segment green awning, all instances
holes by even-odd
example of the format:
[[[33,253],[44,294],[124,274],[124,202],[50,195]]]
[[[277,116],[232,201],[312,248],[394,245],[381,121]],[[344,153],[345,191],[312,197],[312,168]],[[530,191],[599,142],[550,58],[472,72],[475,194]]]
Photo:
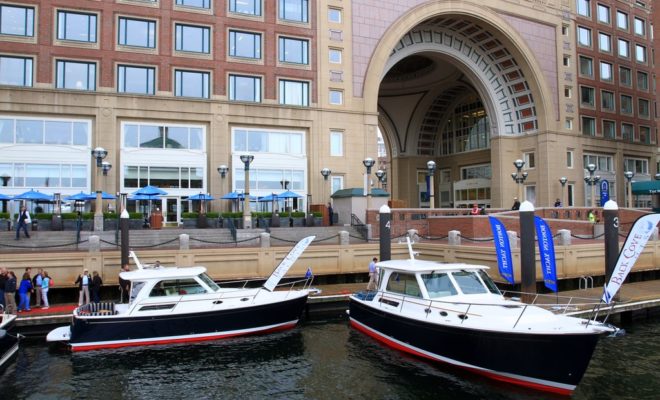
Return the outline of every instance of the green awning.
[[[650,180],[647,181],[632,182],[632,191],[633,195],[641,195],[656,194],[660,194],[660,180]]]
[[[350,188],[338,190],[330,196],[335,199],[340,198],[360,197],[364,197],[363,188]],[[371,193],[371,197],[389,197],[389,193],[382,189],[378,188],[372,188]]]

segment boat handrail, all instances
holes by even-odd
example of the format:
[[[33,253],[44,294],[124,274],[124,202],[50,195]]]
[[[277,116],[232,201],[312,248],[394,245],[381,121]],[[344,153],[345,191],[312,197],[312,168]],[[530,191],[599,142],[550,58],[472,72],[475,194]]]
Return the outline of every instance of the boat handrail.
[[[437,309],[436,310],[452,312],[460,315],[462,325],[467,316],[481,316],[475,313],[470,314],[470,310],[473,306],[505,308],[518,308],[522,310],[517,317],[513,327],[514,328],[518,325],[529,306],[534,306],[545,309],[556,314],[559,309],[563,309],[568,305],[562,304],[553,304],[535,303],[538,298],[541,294],[534,298],[534,302],[529,304],[525,303],[513,304],[498,304],[478,302],[432,299],[424,299],[419,297],[402,294],[394,294],[380,290],[375,293],[374,298],[399,302],[395,305],[399,310],[403,310],[404,303],[427,307],[425,310]],[[593,306],[590,313],[593,317],[588,318],[595,322],[600,308],[601,302],[594,299],[586,299],[594,302],[586,303],[576,303],[572,301],[577,297],[562,296],[568,299],[573,306]],[[465,310],[460,310],[461,306],[466,306]],[[379,301],[381,308],[384,302]],[[585,324],[587,329],[589,324]],[[562,314],[566,313],[565,309]],[[427,315],[431,312],[427,312]]]

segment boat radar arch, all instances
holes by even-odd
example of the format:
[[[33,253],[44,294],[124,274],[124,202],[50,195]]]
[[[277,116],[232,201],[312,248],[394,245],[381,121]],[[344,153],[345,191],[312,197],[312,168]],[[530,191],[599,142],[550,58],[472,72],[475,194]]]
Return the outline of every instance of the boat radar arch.
[[[137,268],[141,270],[145,268],[143,266],[136,255],[132,250],[131,252],[130,250],[129,255],[133,260],[137,267]]]
[[[409,236],[406,236],[406,239],[410,257],[410,260],[415,260],[415,256],[420,254],[418,253],[420,252],[414,252],[412,248],[412,243]]]

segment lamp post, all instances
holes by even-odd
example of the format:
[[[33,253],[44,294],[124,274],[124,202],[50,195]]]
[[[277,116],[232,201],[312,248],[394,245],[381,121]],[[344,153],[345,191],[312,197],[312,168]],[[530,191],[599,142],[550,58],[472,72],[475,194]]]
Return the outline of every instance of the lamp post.
[[[253,155],[241,155],[240,160],[244,163],[245,177],[244,203],[243,214],[243,229],[251,229],[252,225],[251,222],[251,214],[249,204],[249,194],[250,186],[249,175],[249,171],[250,163],[253,161],[254,157]]]
[[[628,184],[627,190],[628,202],[628,208],[633,208],[632,193],[632,179],[635,175],[634,171],[625,171],[624,174]]]
[[[587,165],[587,169],[589,173],[589,177],[584,178],[585,183],[591,187],[591,208],[595,208],[595,185],[597,185],[601,178],[598,176],[594,175],[596,169],[596,165],[592,163]]]
[[[224,180],[226,177],[228,170],[228,166],[223,164],[217,167],[217,170],[220,175],[222,180]],[[223,186],[224,186],[222,182],[221,183],[220,192],[222,193]]]
[[[375,160],[369,157],[363,160],[363,164],[366,168],[366,171],[364,183],[364,193],[367,197],[367,211],[371,206],[371,194],[369,182],[370,178],[371,169],[375,164]],[[366,222],[366,210],[365,212],[365,224]]]
[[[96,196],[96,205],[94,217],[94,231],[103,231],[102,197],[100,179],[97,175],[97,180],[96,187],[97,185]],[[95,147],[91,152],[92,157],[96,160],[97,171],[101,170],[104,176],[106,176],[111,167],[109,162],[104,168],[104,159],[108,153],[104,148],[100,147]]]
[[[566,207],[565,200],[565,187],[568,180],[567,177],[562,177],[558,179],[561,185],[561,200],[562,206]]]
[[[320,172],[323,177],[324,181],[323,190],[323,198],[325,201],[325,194],[326,196],[325,189],[328,179],[332,171],[328,168],[323,168]]]
[[[2,185],[3,187],[7,187],[9,182],[11,178],[12,177],[6,174],[2,174],[0,177],[0,178],[2,181]],[[7,201],[5,200],[2,201],[3,205],[2,210],[3,212],[7,212]]]
[[[522,170],[526,162],[520,159],[518,159],[513,162],[514,167],[515,167],[517,172],[511,173],[512,178],[517,185],[518,197],[520,199],[522,199],[522,193],[521,189],[522,185],[527,178],[529,174],[525,171],[524,173]]]
[[[434,173],[436,169],[436,163],[433,161],[428,161],[427,163],[427,167],[429,178],[429,206],[430,210],[435,208],[434,203]]]
[[[383,182],[385,178],[386,174],[384,170],[378,169],[375,173],[376,176],[379,182],[379,187],[382,188],[383,188]]]

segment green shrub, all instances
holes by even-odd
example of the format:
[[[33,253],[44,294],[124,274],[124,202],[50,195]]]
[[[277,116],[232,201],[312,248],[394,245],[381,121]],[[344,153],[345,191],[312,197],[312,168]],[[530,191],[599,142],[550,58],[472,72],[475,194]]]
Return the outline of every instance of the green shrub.
[[[182,219],[183,218],[194,219],[198,218],[198,213],[196,212],[185,212],[181,214]]]
[[[0,219],[9,219],[9,213],[7,212],[0,212]]]
[[[129,212],[129,219],[138,219],[140,220],[144,218],[144,214],[140,212]]]
[[[241,218],[242,216],[242,212],[225,212],[221,214],[223,218]]]
[[[77,219],[78,215],[74,212],[69,212],[71,213],[62,213],[61,216],[62,220],[73,220]]]
[[[312,212],[312,214],[313,216],[318,218],[322,217],[322,212],[316,211]]]
[[[218,218],[220,213],[218,212],[208,212],[206,213],[207,217],[208,218]]]
[[[51,213],[37,213],[32,216],[32,219],[45,220],[51,220],[53,214]]]

